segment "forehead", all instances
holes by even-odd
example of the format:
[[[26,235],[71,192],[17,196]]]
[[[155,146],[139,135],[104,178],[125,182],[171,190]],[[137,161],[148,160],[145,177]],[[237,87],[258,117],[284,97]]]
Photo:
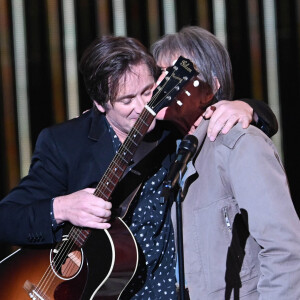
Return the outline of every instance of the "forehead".
[[[138,92],[140,90],[144,89],[145,87],[154,83],[154,78],[151,73],[147,65],[143,63],[131,67],[130,70],[126,71],[124,75],[120,78],[119,82],[119,86],[117,96],[119,97],[128,94],[134,94]]]

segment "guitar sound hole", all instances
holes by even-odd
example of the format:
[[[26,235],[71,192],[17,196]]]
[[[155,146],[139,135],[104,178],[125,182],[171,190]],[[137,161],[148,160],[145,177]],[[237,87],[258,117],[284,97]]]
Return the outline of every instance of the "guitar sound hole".
[[[65,262],[62,266],[61,268],[61,272],[64,277],[71,277],[75,275],[78,271],[80,269],[81,263],[81,259],[82,259],[80,250],[79,252],[78,250],[71,252],[70,252]]]
[[[83,254],[80,248],[75,247],[69,251],[63,250],[63,247],[60,247],[60,250],[56,249],[53,250],[51,254],[51,264],[54,271],[58,276],[63,278],[66,279],[70,279],[74,277],[80,270],[82,265],[83,255]]]

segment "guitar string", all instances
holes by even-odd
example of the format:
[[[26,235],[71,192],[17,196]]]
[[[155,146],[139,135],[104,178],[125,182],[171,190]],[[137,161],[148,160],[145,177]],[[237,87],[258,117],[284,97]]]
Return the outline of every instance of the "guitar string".
[[[61,251],[61,248],[60,250],[59,250],[61,254],[62,252],[62,258],[59,260],[63,261],[65,260],[64,256],[64,252],[68,253],[67,249],[64,249],[64,251]],[[40,285],[38,286],[40,290],[43,290],[43,288],[42,284],[38,284]],[[44,283],[44,286],[47,282],[48,281],[44,278],[45,279],[43,283]],[[56,267],[56,269],[58,265],[56,262],[54,267]],[[59,257],[59,255],[55,257],[56,261],[58,256]],[[79,236],[80,232],[78,229],[78,232],[77,230]],[[137,128],[138,131],[139,129],[138,127],[140,126],[136,126]],[[76,232],[75,228],[73,231],[75,231],[75,234]],[[72,246],[73,245],[69,246],[72,247]],[[70,247],[65,247],[68,248]],[[47,277],[49,276],[45,276]],[[50,278],[46,278],[48,279]],[[75,235],[74,236],[75,238]],[[76,238],[75,239],[76,241]]]
[[[77,230],[78,231],[78,235],[80,234],[80,230]],[[155,96],[158,94],[159,94],[160,91],[158,91],[158,93]],[[149,102],[150,105],[152,104]],[[167,82],[165,84],[167,84]],[[70,247],[72,247],[72,245]],[[122,159],[122,158],[119,158]],[[154,98],[155,99],[155,97]],[[137,129],[137,130],[139,130]],[[154,100],[153,100],[154,101]],[[150,125],[149,125],[150,126]],[[75,239],[76,239],[76,238]],[[74,244],[73,244],[74,245]]]
[[[57,272],[67,257],[67,255],[73,247],[75,243],[72,244],[69,240],[68,242],[64,242],[64,245],[60,248],[59,249],[59,254],[56,255],[54,260],[53,261],[53,268],[57,270]],[[56,275],[52,271],[50,267],[49,268],[49,272],[46,272],[40,281],[37,287],[40,291],[46,290],[47,286],[47,283],[51,281],[51,279]],[[76,229],[76,227],[73,227],[69,234],[70,235],[72,236],[74,241],[77,240],[78,236],[81,234],[81,230]],[[67,271],[67,268],[69,269],[72,267],[70,263],[66,265],[70,266],[70,268],[66,267],[65,271]],[[138,126],[136,130],[139,130]],[[123,158],[119,158],[119,162],[121,159]],[[51,277],[52,274],[52,278]]]
[[[64,242],[59,249],[59,255],[55,255],[55,260],[52,261],[55,262],[53,265],[53,266],[56,270],[58,267],[61,267],[61,265],[67,256],[65,255],[69,253],[68,249],[69,251],[73,246],[73,244]],[[51,272],[48,274],[47,275],[47,271],[45,274],[40,281],[40,282],[37,287],[41,290],[43,290],[43,286],[46,285],[48,280],[49,280],[48,276]],[[75,226],[69,234],[73,235],[73,231],[75,233],[73,238],[74,238],[75,241],[80,234],[81,233],[80,230],[75,230]],[[77,238],[76,236],[76,232],[77,231]],[[49,269],[51,271],[50,266]],[[138,126],[137,129],[138,131]]]
[[[58,274],[59,272],[58,270],[62,267],[63,263],[67,258],[68,254],[72,252],[71,250],[74,246],[76,243],[73,242],[72,239],[67,239],[69,240],[65,241],[59,243],[62,247],[58,249],[58,253],[51,262],[52,262],[36,287],[40,293],[41,292],[47,295],[47,291],[53,281],[53,280],[56,276],[55,272],[52,271],[52,266],[56,271]],[[72,267],[71,262],[67,263],[65,263],[66,267],[66,273],[68,272],[67,267],[70,271],[70,267]],[[70,230],[69,234],[72,238],[73,233],[71,232],[78,230],[75,226]],[[60,277],[64,277],[63,275]],[[74,276],[76,273],[75,271]],[[55,255],[54,251],[53,252]]]
[[[66,242],[63,243],[64,246],[60,245],[59,252],[55,257],[55,259],[53,259],[53,267],[58,273],[58,271],[62,264],[65,260],[69,251],[69,250],[73,248],[74,244]],[[51,281],[51,278],[48,277],[55,276],[54,274],[52,275],[51,269],[49,266],[49,272],[46,272],[42,278],[37,286],[37,288],[40,292],[47,289],[47,283]],[[81,232],[74,227],[70,233],[69,234],[69,235],[73,236],[73,237],[75,241],[77,238]],[[139,126],[135,126],[138,128],[135,130],[139,130]],[[77,232],[77,237],[76,236],[76,230]],[[74,236],[73,235],[75,232]]]
[[[126,159],[126,154],[131,151],[129,149],[130,142],[126,142],[126,138],[125,142],[127,143],[124,146],[124,144],[120,147],[118,152],[113,160],[107,169],[103,177],[103,181],[102,179],[97,186],[94,194],[97,196],[102,196],[103,199],[107,198],[105,194],[104,195],[104,190],[111,192],[109,185],[107,185],[108,180],[112,185],[115,185],[123,174],[126,168],[126,165],[130,164],[129,163]],[[136,130],[141,137],[142,135],[140,129],[144,127],[144,126],[139,119],[137,122],[138,123],[135,127],[135,132]],[[113,170],[117,171],[119,170],[121,174],[116,174]],[[147,116],[148,111],[145,111],[143,114]],[[114,177],[116,177],[117,178],[116,183],[114,181]],[[151,126],[149,124],[147,127]],[[122,155],[122,153],[125,154],[125,155]],[[140,116],[143,117],[142,115]]]
[[[53,260],[54,262],[57,258],[58,255],[58,263],[57,265],[57,261],[53,266],[55,269],[58,264],[60,269],[62,265],[62,262],[66,259],[71,248],[75,245],[75,241],[81,233],[82,231],[74,226],[71,230],[69,234],[71,236],[73,236],[73,238],[63,243],[66,243],[66,246],[63,245],[61,249],[60,247],[58,251],[59,253],[54,258]],[[39,287],[41,286],[45,286],[44,288],[46,287],[47,281],[50,281],[51,279],[44,278],[49,276],[46,275],[47,271],[40,281],[37,287],[38,288],[42,291],[44,289]],[[168,83],[166,79],[165,83],[162,88],[158,90],[158,91],[151,99],[148,104],[149,105],[156,101],[157,98],[163,89]],[[51,267],[50,265],[48,268],[50,272],[50,277],[53,273],[52,277],[56,276],[54,272],[52,272]],[[141,114],[141,118],[143,114],[143,112],[147,113],[148,112],[145,108]],[[108,175],[106,173],[109,171],[106,171],[103,176],[103,177]],[[101,184],[100,180],[100,185],[98,184],[97,188],[100,188]],[[122,159],[120,156],[119,161],[119,163]],[[136,130],[139,131],[139,129],[137,126]],[[127,138],[124,143],[125,144],[126,144],[127,140]],[[45,282],[43,283],[42,284],[43,279],[43,277]],[[123,147],[127,150],[126,146]],[[171,90],[171,92],[174,88],[174,86]],[[148,124],[148,128],[151,124],[151,122],[149,126]],[[175,72],[173,71],[172,75]],[[169,95],[167,93],[167,95],[165,97]],[[139,126],[143,126],[142,124]],[[102,183],[102,187],[104,186]],[[75,235],[74,233],[73,231],[75,231]],[[67,244],[71,244],[68,246]],[[74,240],[73,241],[73,242],[70,241]],[[175,87],[177,86],[176,84]],[[65,249],[62,248],[67,248]],[[81,259],[82,261],[82,256]]]
[[[123,159],[120,155],[120,160],[124,160]],[[110,180],[111,181],[114,179],[110,178],[107,176]],[[105,187],[106,188],[107,188],[106,184]],[[158,92],[156,95],[159,94]],[[125,149],[127,150],[126,146]],[[100,192],[101,194],[101,189]],[[148,126],[150,126],[149,124]],[[166,83],[167,85],[167,82]],[[150,102],[149,101],[149,103],[150,103]],[[137,130],[138,130],[138,129],[137,128]],[[129,150],[128,149],[128,151],[129,151]],[[114,159],[114,161],[115,161],[115,160]],[[96,194],[97,196],[97,193]],[[79,231],[79,233],[80,233],[80,232]]]
[[[65,260],[66,256],[69,252],[69,251],[73,246],[73,244],[64,242],[65,247],[63,247],[59,248],[59,255],[56,255],[55,260],[52,260],[56,263],[52,265],[54,266],[53,267],[58,270],[58,266],[61,267],[61,265]],[[47,283],[47,281],[51,281],[50,280],[48,275],[50,274],[51,277],[51,272],[48,274],[45,274],[45,275],[42,279],[38,285],[39,290],[42,291]],[[75,229],[75,226],[72,231],[72,236],[74,231],[75,233],[73,237],[75,241],[76,239],[76,232],[77,230],[77,237],[80,235],[81,231]],[[51,271],[50,268],[48,269]],[[118,159],[121,160],[121,158]]]
[[[170,81],[166,79],[163,86],[162,85],[161,89],[158,89],[158,91],[151,99],[148,104],[148,105],[152,105],[157,99],[157,98],[169,82]],[[106,188],[104,181],[101,180],[97,186],[96,189],[96,193],[100,192],[99,193],[101,194],[97,194],[97,196],[101,195],[102,197],[101,192],[102,188]],[[116,163],[115,159],[114,158],[111,164],[110,164],[108,168],[104,174],[102,178],[106,178],[107,177],[110,179],[107,175],[107,173],[111,173],[110,171],[113,163],[115,162],[118,166],[120,164]],[[117,155],[127,149],[127,138],[124,143],[124,144],[121,145],[120,151],[118,151]],[[129,136],[131,136],[131,134],[134,130],[137,130],[139,133],[139,128],[137,128],[135,129],[135,126],[134,126],[129,133],[128,137]],[[149,111],[146,109],[144,109],[141,114],[141,116],[148,113],[149,115]],[[172,74],[170,75],[174,75],[175,69],[174,69]],[[120,155],[120,157],[120,162],[122,159]],[[166,97],[168,94],[163,97],[166,98]],[[173,90],[171,88],[171,90],[169,93]],[[141,118],[138,119],[138,120],[139,121]],[[141,127],[143,126],[141,123]],[[171,78],[171,77],[172,76],[168,77]],[[162,101],[161,99],[160,103]],[[151,125],[150,123],[149,126]]]
[[[57,250],[57,255],[54,250],[52,252],[54,256],[54,257],[51,261],[51,263],[47,270],[44,274],[37,286],[38,289],[46,294],[49,287],[53,281],[53,279],[56,275],[54,271],[51,269],[54,269],[59,274],[59,270],[63,264],[63,263],[67,258],[68,254],[72,251],[70,251],[74,245],[69,241],[71,240],[64,241],[64,240],[56,245],[60,245],[59,246]],[[71,234],[75,227],[70,230],[69,236]],[[50,284],[47,286],[48,282]]]

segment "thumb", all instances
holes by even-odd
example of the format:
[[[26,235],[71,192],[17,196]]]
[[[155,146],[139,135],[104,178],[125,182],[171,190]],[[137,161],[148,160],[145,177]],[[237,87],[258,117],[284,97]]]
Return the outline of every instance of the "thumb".
[[[84,191],[86,191],[88,193],[93,194],[95,190],[95,188],[85,188]]]

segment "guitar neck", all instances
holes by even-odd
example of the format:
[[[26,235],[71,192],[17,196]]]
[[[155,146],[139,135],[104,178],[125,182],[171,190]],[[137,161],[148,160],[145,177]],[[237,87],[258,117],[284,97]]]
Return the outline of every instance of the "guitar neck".
[[[127,167],[130,163],[140,143],[147,132],[151,124],[155,117],[155,114],[152,113],[145,107],[129,133],[123,144],[122,144],[106,171],[102,177],[95,190],[94,195],[98,196],[107,201],[109,201],[112,193],[125,171]]]
[[[144,108],[124,142],[118,150],[106,171],[99,182],[94,192],[94,195],[103,199],[106,201],[110,201],[111,196],[116,186],[120,180],[131,161],[139,145],[146,134],[157,113],[163,108],[169,106],[174,98],[178,93],[186,84],[190,80],[199,73],[194,68],[192,62],[180,56],[175,64],[169,71],[169,73],[156,88],[150,101]],[[84,244],[91,231],[90,229],[86,229],[75,227],[74,226],[70,236],[80,248]]]
[[[153,113],[149,112],[147,108],[144,108],[142,112],[132,128],[124,142],[121,146],[104,174],[98,184],[93,194],[107,201],[111,200],[109,199],[116,186],[124,173],[139,145],[142,140],[155,117]],[[70,236],[74,241],[78,247],[82,247],[90,234],[92,230],[74,227],[72,228]]]

